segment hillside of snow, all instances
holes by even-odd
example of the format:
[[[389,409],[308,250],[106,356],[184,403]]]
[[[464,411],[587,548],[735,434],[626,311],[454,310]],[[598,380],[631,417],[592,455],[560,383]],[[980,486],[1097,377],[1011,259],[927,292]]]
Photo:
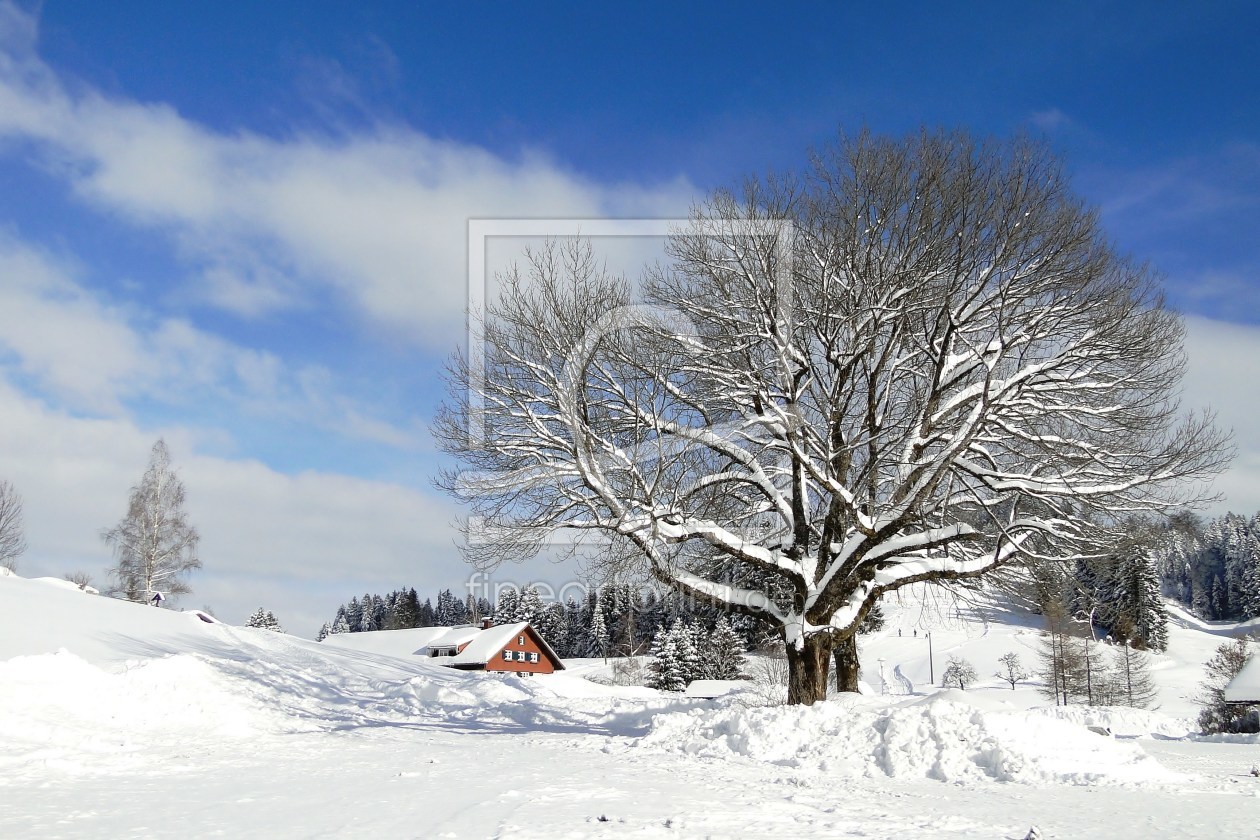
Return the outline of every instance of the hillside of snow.
[[[1035,618],[989,605],[940,613],[913,599],[887,605],[886,629],[862,640],[865,683],[880,686],[879,670],[900,672],[914,687],[910,696],[846,696],[809,708],[688,700],[638,687],[605,686],[581,676],[608,667],[593,659],[553,675],[526,678],[455,671],[407,654],[411,640],[381,634],[328,646],[268,631],[226,626],[196,612],[181,613],[91,596],[60,580],[0,577],[0,825],[2,837],[234,836],[311,837],[370,832],[381,836],[494,837],[896,836],[932,838],[1021,837],[1035,824],[1046,838],[1094,836],[1195,837],[1246,836],[1253,831],[1260,782],[1246,772],[1260,757],[1256,738],[1204,739],[1188,735],[1194,688],[1205,660],[1233,626],[1205,626],[1175,611],[1170,652],[1156,661],[1161,707],[1155,711],[1047,707],[1033,687],[986,679],[968,692],[932,688],[948,655],[962,655],[988,675],[1002,654],[1015,649],[1032,670],[1037,636]],[[1118,738],[1097,735],[1088,725],[1109,726]]]

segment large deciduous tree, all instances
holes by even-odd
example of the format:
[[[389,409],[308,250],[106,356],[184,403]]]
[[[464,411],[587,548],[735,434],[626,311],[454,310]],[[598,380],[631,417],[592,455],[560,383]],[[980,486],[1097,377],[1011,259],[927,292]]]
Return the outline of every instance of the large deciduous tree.
[[[158,440],[153,446],[148,467],[141,480],[131,491],[127,513],[117,525],[102,533],[103,540],[112,548],[116,563],[109,571],[115,591],[131,601],[146,601],[159,591],[165,595],[187,593],[192,591],[184,579],[187,573],[201,567],[197,552],[199,533],[188,521],[185,509],[186,494],[184,486],[171,465],[169,450],[163,440]]]
[[[882,596],[908,584],[972,578],[1027,557],[1063,559],[1098,553],[1091,540],[1099,524],[1201,500],[1204,481],[1227,462],[1229,443],[1206,415],[1182,415],[1175,398],[1183,364],[1181,320],[1164,306],[1151,271],[1114,252],[1091,209],[1073,195],[1057,160],[1033,141],[979,142],[961,134],[923,132],[900,141],[861,134],[820,153],[801,177],[749,182],[739,193],[717,192],[668,243],[669,262],[648,272],[639,287],[603,272],[580,241],[552,242],[500,279],[499,296],[475,317],[482,338],[474,363],[459,353],[452,360],[452,394],[435,423],[437,437],[463,463],[438,481],[470,506],[467,552],[474,562],[491,565],[532,553],[558,528],[598,533],[619,558],[637,557],[662,581],[688,595],[775,625],[788,647],[790,701],[809,704],[825,696],[830,654],[836,652],[842,689],[856,690],[858,627]]]
[[[23,510],[22,499],[12,484],[7,481],[0,481],[0,565],[12,571],[16,571],[17,559],[27,548],[23,520]]]

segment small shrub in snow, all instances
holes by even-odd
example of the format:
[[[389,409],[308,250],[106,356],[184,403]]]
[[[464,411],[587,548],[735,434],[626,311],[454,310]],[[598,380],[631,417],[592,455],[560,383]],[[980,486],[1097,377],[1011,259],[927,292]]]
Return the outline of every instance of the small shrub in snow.
[[[951,656],[942,677],[942,686],[949,687],[956,685],[961,689],[965,690],[968,684],[974,683],[978,678],[977,672],[972,664],[963,658]]]

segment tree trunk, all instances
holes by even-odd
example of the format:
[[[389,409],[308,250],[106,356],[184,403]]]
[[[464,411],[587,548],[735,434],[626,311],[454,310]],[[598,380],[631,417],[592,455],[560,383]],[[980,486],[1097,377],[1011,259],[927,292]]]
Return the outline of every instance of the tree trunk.
[[[856,638],[856,633],[839,642],[833,649],[837,687],[838,692],[859,692],[859,679],[860,669]]]
[[[789,670],[788,685],[788,704],[812,705],[816,701],[826,700],[829,664],[829,639],[820,634],[805,637],[802,648],[798,649],[790,644],[786,645]]]

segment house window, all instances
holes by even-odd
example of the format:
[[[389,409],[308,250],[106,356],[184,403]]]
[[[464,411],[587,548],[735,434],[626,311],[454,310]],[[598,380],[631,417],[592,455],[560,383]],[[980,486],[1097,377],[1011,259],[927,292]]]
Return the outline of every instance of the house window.
[[[507,650],[502,651],[503,661],[512,661],[513,656],[511,651]]]
[[[539,662],[539,654],[535,652],[531,652],[529,655],[529,660],[531,663],[535,663]]]
[[[519,646],[524,646],[525,642],[525,637],[524,635],[520,635],[519,637],[518,635],[518,642],[517,642]]]
[[[516,661],[521,662],[526,661],[526,655],[524,651],[515,651],[515,657]]]

